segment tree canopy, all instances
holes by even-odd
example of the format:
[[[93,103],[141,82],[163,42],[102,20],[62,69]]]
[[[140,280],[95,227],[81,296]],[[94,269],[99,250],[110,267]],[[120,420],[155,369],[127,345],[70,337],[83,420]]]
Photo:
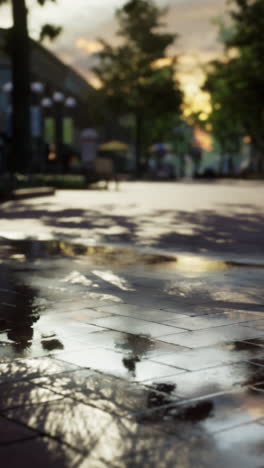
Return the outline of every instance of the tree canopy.
[[[250,136],[258,158],[258,164],[260,168],[264,152],[264,110],[263,106],[264,90],[264,64],[263,60],[264,46],[264,0],[233,0],[230,15],[232,22],[230,33],[224,36],[223,41],[226,52],[225,58],[211,63],[208,70],[205,88],[211,94],[212,106],[213,110],[210,117],[214,132],[224,147],[232,145],[242,136]]]
[[[147,120],[153,123],[162,117],[167,118],[168,115],[179,113],[182,100],[182,95],[175,75],[177,59],[175,56],[168,56],[168,49],[174,42],[177,36],[166,32],[162,31],[163,24],[162,19],[167,11],[160,8],[151,0],[129,0],[116,14],[119,26],[118,35],[121,40],[119,44],[115,46],[111,45],[105,41],[101,41],[103,48],[99,55],[99,64],[94,70],[102,85],[102,92],[105,96],[107,104],[115,116],[130,114],[134,116],[136,137],[137,169],[139,169],[141,152],[144,141],[144,124]]]

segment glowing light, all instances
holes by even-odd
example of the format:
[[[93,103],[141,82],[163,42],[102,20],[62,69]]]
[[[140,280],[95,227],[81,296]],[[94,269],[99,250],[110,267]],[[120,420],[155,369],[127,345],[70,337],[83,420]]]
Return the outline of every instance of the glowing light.
[[[210,271],[223,270],[228,268],[225,262],[217,260],[199,257],[193,256],[183,256],[178,258],[176,265],[175,265],[177,269],[184,271],[191,271],[197,273],[205,273]]]
[[[243,142],[247,144],[251,143],[252,140],[250,136],[246,136],[243,138]]]
[[[213,142],[212,138],[210,134],[203,130],[198,127],[196,127],[194,131],[194,137],[196,142],[198,143],[201,148],[207,151],[212,151],[213,147]]]
[[[83,38],[81,38],[77,40],[75,44],[76,48],[77,48],[88,54],[93,54],[99,52],[103,47],[101,43],[97,41],[93,40],[87,40]]]
[[[152,67],[155,69],[159,69],[168,66],[172,65],[174,61],[174,57],[166,57],[158,59],[153,62],[152,63]]]
[[[89,84],[90,83],[93,88],[98,89],[102,88],[103,85],[100,79],[96,76],[90,71],[89,71],[85,73],[85,77]]]
[[[50,152],[48,155],[48,160],[50,160],[51,161],[56,159],[57,157],[56,153],[54,152]]]
[[[199,119],[202,121],[206,121],[208,118],[208,114],[204,112],[202,112],[201,114],[200,112]]]

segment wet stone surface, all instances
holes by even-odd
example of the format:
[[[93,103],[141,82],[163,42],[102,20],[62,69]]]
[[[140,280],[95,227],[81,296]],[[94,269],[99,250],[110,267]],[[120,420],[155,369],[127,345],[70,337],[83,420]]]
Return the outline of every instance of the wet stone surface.
[[[263,466],[264,429],[264,316],[263,293],[264,267],[202,258],[167,256],[163,253],[143,252],[120,248],[87,246],[55,241],[45,242],[22,241],[10,243],[2,241],[0,247],[0,451],[3,466],[18,467],[25,458],[27,467],[132,468],[192,468],[259,468]]]

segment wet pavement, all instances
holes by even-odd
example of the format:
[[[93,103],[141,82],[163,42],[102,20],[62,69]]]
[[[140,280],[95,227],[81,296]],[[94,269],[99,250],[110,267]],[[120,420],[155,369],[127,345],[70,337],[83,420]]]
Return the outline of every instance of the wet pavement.
[[[46,241],[13,241],[2,239],[0,245],[0,450],[2,466],[21,467],[21,459],[26,467],[134,468],[197,468],[264,468],[264,310],[263,295],[264,265],[259,262],[190,255],[175,254],[147,249],[93,245],[54,240]]]

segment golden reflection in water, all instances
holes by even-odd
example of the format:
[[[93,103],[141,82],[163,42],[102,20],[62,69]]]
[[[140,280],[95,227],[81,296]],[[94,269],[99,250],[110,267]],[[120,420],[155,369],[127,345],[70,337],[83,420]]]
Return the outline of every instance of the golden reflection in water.
[[[224,270],[229,268],[226,262],[219,260],[212,259],[194,256],[189,256],[181,256],[177,258],[176,264],[171,264],[172,267],[182,271],[198,273],[206,273],[212,271]]]

